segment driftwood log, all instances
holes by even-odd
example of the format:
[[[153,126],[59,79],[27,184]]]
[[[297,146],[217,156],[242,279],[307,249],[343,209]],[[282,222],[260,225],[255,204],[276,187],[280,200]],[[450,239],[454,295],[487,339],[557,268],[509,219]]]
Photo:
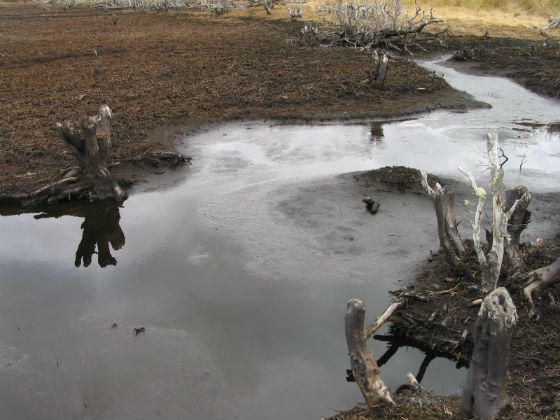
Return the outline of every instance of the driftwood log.
[[[513,330],[517,320],[516,309],[506,288],[498,288],[485,297],[479,312],[474,331],[474,348],[471,362],[463,392],[462,410],[470,419],[476,414],[483,420],[495,419],[507,402],[506,391],[506,383],[509,355],[509,348]]]
[[[394,404],[390,391],[384,383],[381,377],[379,368],[371,350],[367,344],[367,336],[364,328],[365,310],[365,306],[361,300],[353,299],[347,303],[347,308],[345,318],[345,333],[353,376],[362,394],[367,405],[372,407],[381,402]]]

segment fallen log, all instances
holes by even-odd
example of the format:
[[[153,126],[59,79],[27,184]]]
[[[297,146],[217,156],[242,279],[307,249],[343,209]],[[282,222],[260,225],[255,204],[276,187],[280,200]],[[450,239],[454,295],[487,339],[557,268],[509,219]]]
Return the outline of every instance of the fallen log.
[[[390,391],[384,383],[380,375],[380,370],[374,357],[373,354],[367,344],[367,335],[364,329],[365,309],[363,302],[357,299],[352,299],[347,304],[347,308],[345,318],[345,332],[353,376],[363,396],[366,403],[370,408],[381,402],[394,404]]]
[[[479,312],[474,331],[474,346],[472,358],[465,385],[463,391],[462,410],[464,414],[471,418],[476,414],[483,420],[495,419],[506,404],[506,383],[509,355],[509,347],[514,327],[517,321],[516,309],[506,288],[497,288],[485,298]]]

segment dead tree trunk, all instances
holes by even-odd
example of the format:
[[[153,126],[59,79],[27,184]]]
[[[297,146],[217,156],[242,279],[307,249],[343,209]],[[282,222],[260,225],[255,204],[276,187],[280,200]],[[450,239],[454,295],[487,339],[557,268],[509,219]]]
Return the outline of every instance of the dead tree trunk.
[[[449,261],[454,267],[458,268],[462,267],[462,258],[465,251],[464,245],[459,233],[455,215],[455,194],[446,190],[437,182],[434,188],[429,185],[426,173],[422,172],[422,184],[424,188],[433,201],[436,213],[439,240],[440,244],[447,256]]]
[[[347,304],[347,309],[345,317],[345,333],[350,359],[352,372],[358,386],[368,406],[372,407],[380,402],[394,403],[389,390],[381,379],[380,370],[374,357],[367,344],[367,337],[364,329],[365,309],[363,302],[357,299],[352,299]]]
[[[370,82],[376,87],[380,87],[384,84],[388,68],[388,56],[384,53],[380,56],[375,49],[372,54],[374,62],[373,67],[369,75]]]
[[[529,280],[523,291],[531,306],[530,316],[534,316],[536,312],[533,300],[533,293],[541,290],[555,283],[560,282],[560,257],[555,262],[547,266],[540,268],[528,273]]]
[[[506,404],[507,399],[505,389],[509,355],[509,347],[514,327],[517,321],[516,309],[506,288],[498,288],[488,295],[483,302],[475,325],[474,336],[474,349],[470,367],[463,392],[462,410],[469,418],[473,417],[476,411],[479,417],[484,420],[495,419]]]

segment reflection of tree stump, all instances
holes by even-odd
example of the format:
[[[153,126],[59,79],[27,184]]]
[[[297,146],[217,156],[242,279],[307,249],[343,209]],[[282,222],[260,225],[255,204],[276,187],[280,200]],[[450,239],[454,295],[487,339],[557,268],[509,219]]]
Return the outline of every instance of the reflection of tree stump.
[[[70,203],[66,205],[51,206],[47,207],[46,211],[35,216],[36,219],[53,218],[58,218],[64,216],[73,216],[85,219],[81,225],[82,233],[82,238],[75,253],[75,266],[78,267],[82,265],[87,268],[92,262],[93,255],[97,253],[98,262],[101,267],[105,267],[109,265],[116,265],[117,261],[111,254],[111,248],[114,250],[120,250],[125,244],[125,236],[120,226],[120,204],[112,200],[105,200],[94,204],[86,203]],[[34,211],[33,208],[26,208],[27,211]],[[19,214],[19,210],[9,214]]]
[[[98,262],[101,267],[105,267],[109,265],[117,265],[117,260],[111,254],[109,244],[114,250],[118,250],[124,246],[125,242],[125,237],[120,225],[120,214],[118,204],[109,202],[102,207],[96,207],[90,212],[86,213],[84,221],[81,226],[83,230],[81,241],[76,252],[75,266],[78,267],[83,263],[84,267],[88,267],[91,263],[93,255],[97,246]]]
[[[463,392],[463,411],[470,417],[474,416],[475,407],[479,418],[484,419],[495,419],[506,404],[506,382],[509,354],[509,348],[514,326],[517,321],[516,309],[506,288],[497,288],[484,299],[475,325],[474,336],[474,347],[472,359]]]

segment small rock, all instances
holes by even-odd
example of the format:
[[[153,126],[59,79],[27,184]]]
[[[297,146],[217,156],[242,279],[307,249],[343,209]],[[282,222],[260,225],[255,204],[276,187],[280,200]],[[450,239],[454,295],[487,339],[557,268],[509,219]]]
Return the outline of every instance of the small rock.
[[[145,333],[145,327],[137,327],[139,328],[134,328],[133,331],[135,336],[138,336],[140,334]]]
[[[378,212],[380,205],[379,203],[369,197],[365,197],[362,201],[366,206],[366,208],[370,213],[374,215]]]

